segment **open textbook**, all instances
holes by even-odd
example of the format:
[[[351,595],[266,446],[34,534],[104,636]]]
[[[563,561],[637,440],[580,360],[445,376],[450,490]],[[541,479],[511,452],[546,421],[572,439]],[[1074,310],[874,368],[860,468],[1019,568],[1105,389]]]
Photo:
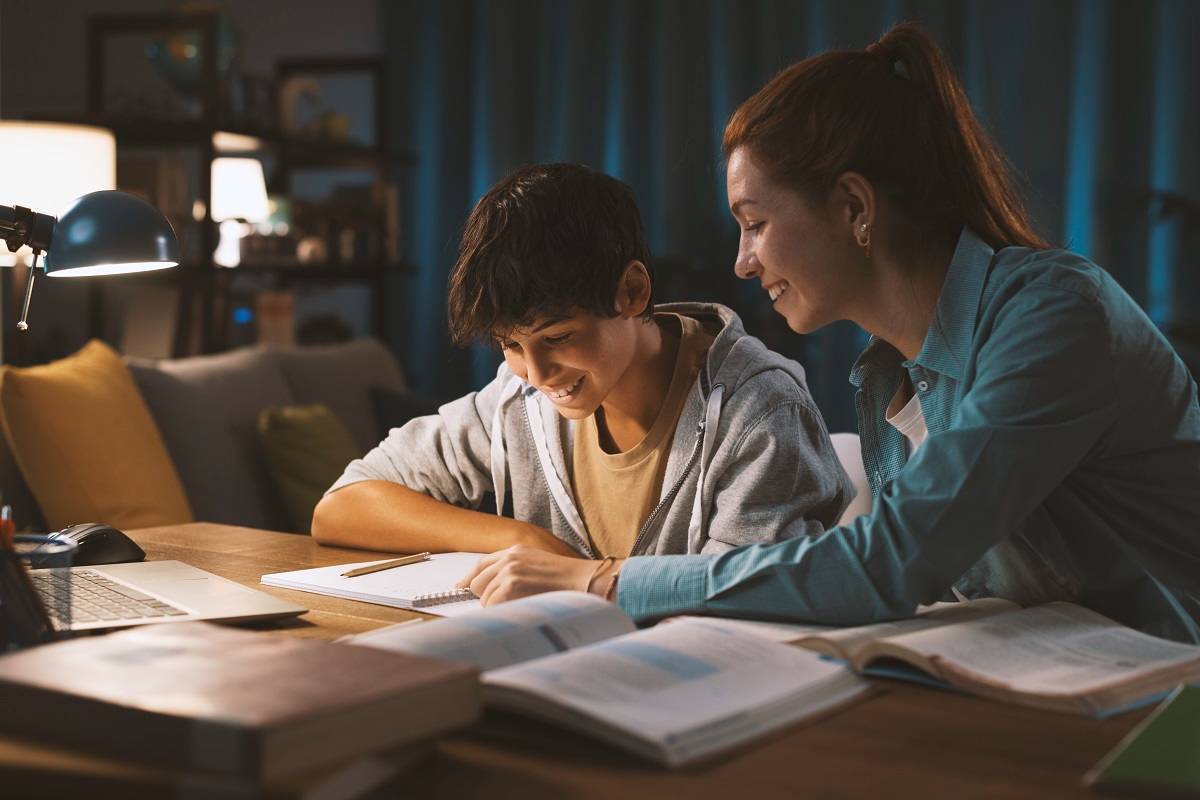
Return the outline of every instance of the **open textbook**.
[[[553,592],[442,620],[394,625],[342,640],[349,643],[464,662],[482,668],[486,704],[543,718],[669,766],[678,766],[747,741],[788,724],[826,712],[870,691],[870,685],[842,666],[795,648],[771,642],[755,635],[698,620],[638,631],[632,621],[611,603],[582,592]]]
[[[850,628],[836,628],[712,619],[709,623],[756,634],[778,642],[789,642],[844,661],[861,673],[941,684],[1002,701],[1042,708],[1106,717],[1158,699],[1177,685],[1200,680],[1200,647],[1164,640],[1133,630],[1082,607],[1062,601],[1025,609],[1004,599],[992,598],[957,603],[940,603],[909,619]]]

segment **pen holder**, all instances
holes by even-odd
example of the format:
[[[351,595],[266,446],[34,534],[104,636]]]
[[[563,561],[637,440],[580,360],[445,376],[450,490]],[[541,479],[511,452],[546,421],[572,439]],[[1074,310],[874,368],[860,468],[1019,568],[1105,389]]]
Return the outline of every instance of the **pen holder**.
[[[71,618],[70,569],[76,548],[73,542],[57,540],[47,535],[16,535],[11,546],[0,546],[0,653],[59,639],[69,631]]]

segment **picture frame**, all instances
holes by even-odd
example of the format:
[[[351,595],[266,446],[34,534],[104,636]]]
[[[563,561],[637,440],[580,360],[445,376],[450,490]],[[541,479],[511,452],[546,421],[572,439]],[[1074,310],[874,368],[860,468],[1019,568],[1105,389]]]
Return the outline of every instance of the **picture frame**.
[[[384,91],[384,70],[381,58],[344,58],[290,59],[278,62],[276,69],[278,116],[281,133],[301,139],[311,139],[378,150],[386,143],[385,116],[382,110]]]

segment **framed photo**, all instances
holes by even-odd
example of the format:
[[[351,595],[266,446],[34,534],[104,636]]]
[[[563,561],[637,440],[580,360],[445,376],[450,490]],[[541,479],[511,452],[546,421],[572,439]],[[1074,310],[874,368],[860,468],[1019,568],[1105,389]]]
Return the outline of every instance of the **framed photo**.
[[[285,135],[377,149],[386,143],[382,105],[384,75],[382,61],[376,58],[323,58],[280,61],[276,73],[280,126]]]

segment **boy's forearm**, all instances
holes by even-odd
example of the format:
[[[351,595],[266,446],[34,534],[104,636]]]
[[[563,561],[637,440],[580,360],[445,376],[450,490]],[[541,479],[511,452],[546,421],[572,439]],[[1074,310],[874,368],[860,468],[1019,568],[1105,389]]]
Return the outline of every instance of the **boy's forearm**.
[[[397,552],[490,552],[528,541],[533,526],[517,520],[460,508],[437,500],[398,484],[386,481],[366,481],[350,485],[323,498],[313,512],[312,535],[320,544]]]

